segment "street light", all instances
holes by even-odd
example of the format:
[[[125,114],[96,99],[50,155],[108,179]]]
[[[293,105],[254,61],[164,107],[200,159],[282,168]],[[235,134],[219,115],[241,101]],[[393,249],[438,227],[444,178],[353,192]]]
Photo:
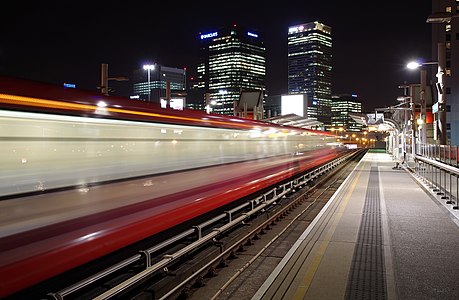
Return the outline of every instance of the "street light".
[[[151,95],[150,78],[150,72],[155,69],[155,65],[149,64],[145,65],[143,65],[143,69],[146,70],[147,70],[148,78],[148,101],[152,100],[151,99]]]
[[[421,112],[421,116],[422,124],[420,128],[420,136],[419,136],[421,145],[427,143],[426,132],[426,91],[427,73],[425,69],[420,67],[427,65],[438,65],[437,61],[433,62],[429,62],[419,63],[414,61],[407,64],[407,68],[413,70],[420,68],[420,81],[421,85],[420,98]]]

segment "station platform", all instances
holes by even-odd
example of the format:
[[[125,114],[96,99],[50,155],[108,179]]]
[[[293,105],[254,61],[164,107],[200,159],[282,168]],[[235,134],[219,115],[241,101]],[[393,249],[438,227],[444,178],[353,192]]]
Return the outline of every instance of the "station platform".
[[[427,186],[407,169],[394,168],[395,164],[388,153],[369,151],[363,158],[327,204],[253,296],[251,300],[260,299],[459,299],[459,213],[446,204],[444,200],[429,190]]]

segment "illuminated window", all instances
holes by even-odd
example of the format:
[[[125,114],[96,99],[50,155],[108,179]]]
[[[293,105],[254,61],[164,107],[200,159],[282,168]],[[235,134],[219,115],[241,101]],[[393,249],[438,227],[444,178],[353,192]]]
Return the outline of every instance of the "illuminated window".
[[[447,6],[446,8],[446,12],[451,12],[452,10],[451,6]]]

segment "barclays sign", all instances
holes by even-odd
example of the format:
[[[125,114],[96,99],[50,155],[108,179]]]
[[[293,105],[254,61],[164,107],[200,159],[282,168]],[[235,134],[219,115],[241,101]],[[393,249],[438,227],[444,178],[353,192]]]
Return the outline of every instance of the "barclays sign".
[[[201,40],[209,38],[218,36],[218,32],[211,32],[213,33],[201,34],[200,36]]]

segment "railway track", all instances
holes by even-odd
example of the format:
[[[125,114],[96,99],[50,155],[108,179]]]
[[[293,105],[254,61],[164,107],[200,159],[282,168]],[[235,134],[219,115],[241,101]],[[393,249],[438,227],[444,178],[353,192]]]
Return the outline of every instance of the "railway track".
[[[279,209],[273,216],[244,237],[241,242],[242,247],[237,248],[236,252],[227,257],[225,261],[214,267],[215,271],[211,274],[200,275],[199,280],[189,284],[183,291],[176,293],[172,293],[157,299],[250,299],[305,230],[349,174],[364,154],[359,153],[345,164],[341,166],[319,179],[311,186],[307,186],[288,197],[285,202],[293,204]]]
[[[98,299],[201,299],[250,298],[321,209],[364,153],[359,151],[342,160],[310,172],[297,179],[280,185],[250,200],[244,199],[236,206],[230,207],[216,215],[203,216],[191,229],[178,228],[173,232],[167,233],[173,237],[166,240],[155,237],[113,255],[106,259],[62,275],[49,281],[37,288],[16,295],[10,299]]]

